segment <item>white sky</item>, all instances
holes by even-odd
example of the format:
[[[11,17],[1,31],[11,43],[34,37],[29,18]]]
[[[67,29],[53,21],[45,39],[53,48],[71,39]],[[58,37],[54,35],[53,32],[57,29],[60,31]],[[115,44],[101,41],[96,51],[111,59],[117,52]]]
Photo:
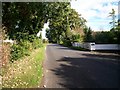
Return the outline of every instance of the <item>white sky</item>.
[[[111,12],[112,8],[115,9],[116,14],[118,17],[118,1],[120,0],[72,0],[71,3],[71,7],[76,10],[80,15],[81,13],[83,18],[84,17],[87,21],[87,25],[90,26],[93,30],[97,31],[101,29],[104,30],[109,30],[110,28],[109,21],[110,23],[111,19],[111,18],[107,16],[109,16],[109,12]]]
[[[46,39],[46,28],[50,28],[48,27],[49,23],[45,23],[43,29],[42,27],[42,31],[39,31],[37,35],[37,36],[41,35],[39,34],[42,33],[42,39]]]

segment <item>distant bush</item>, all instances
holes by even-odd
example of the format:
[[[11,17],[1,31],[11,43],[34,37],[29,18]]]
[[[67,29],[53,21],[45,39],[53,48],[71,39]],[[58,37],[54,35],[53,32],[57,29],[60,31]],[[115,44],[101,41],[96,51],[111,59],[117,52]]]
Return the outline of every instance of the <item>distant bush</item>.
[[[44,39],[43,40],[42,39],[43,43],[48,43],[48,40]]]
[[[117,42],[117,38],[115,34],[116,32],[107,31],[103,31],[101,32],[95,32],[93,38],[94,42],[97,43],[104,43],[105,44],[109,43],[113,44],[117,43],[115,44],[119,43]]]
[[[35,38],[34,39],[32,43],[33,49],[34,49],[38,48],[42,46],[42,40],[37,37]]]

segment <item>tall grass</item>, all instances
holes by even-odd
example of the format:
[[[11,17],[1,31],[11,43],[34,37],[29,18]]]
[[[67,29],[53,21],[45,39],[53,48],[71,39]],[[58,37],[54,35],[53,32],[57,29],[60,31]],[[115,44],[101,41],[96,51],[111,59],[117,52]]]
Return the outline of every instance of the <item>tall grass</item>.
[[[3,77],[2,86],[4,88],[35,88],[39,86],[40,85],[43,71],[42,67],[42,63],[44,59],[45,51],[45,45],[42,45],[44,46],[38,49],[35,49],[35,50],[31,52],[30,56],[26,56],[22,58],[21,59],[14,62],[15,63],[11,63],[7,66],[9,67],[5,69],[3,67],[3,72],[4,70],[7,71],[3,73]]]

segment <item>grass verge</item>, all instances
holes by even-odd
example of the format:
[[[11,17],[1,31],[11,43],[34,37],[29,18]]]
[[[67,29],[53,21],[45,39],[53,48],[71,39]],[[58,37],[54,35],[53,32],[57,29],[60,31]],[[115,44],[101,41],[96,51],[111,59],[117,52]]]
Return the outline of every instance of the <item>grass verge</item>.
[[[35,88],[39,86],[41,82],[43,71],[42,63],[43,63],[45,52],[45,46],[47,45],[43,45],[43,47],[37,49],[31,52],[30,56],[28,56],[24,57],[19,60],[18,60],[13,63],[8,64],[7,68],[5,68],[3,67],[3,73],[2,77],[3,75],[2,82],[2,88]]]

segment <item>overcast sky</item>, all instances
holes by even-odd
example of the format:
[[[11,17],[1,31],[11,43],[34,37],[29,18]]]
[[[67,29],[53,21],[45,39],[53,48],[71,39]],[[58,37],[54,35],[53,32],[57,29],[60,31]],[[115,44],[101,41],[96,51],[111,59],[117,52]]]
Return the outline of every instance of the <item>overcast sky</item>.
[[[71,3],[71,7],[76,10],[79,14],[83,14],[82,15],[87,21],[87,25],[91,27],[93,30],[97,31],[101,29],[102,30],[109,30],[110,28],[109,22],[111,21],[111,18],[107,16],[109,16],[109,12],[111,12],[112,8],[115,10],[116,14],[117,17],[118,15],[118,1],[120,1],[120,0],[72,0]]]

